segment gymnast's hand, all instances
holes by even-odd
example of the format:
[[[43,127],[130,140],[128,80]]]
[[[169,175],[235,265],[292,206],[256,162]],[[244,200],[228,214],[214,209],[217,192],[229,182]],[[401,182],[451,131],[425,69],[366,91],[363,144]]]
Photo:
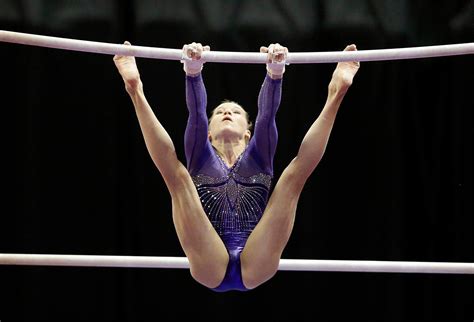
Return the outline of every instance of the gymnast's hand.
[[[355,75],[360,67],[360,64],[357,60],[352,62],[339,62],[336,68],[333,73],[330,85],[331,89],[336,91],[339,93],[345,93],[352,84]],[[356,45],[352,44],[345,47],[344,51],[357,51]]]
[[[201,60],[202,52],[211,50],[209,46],[204,46],[200,43],[194,43],[183,45],[183,58],[181,61],[183,64],[183,68],[187,75],[194,76],[198,74],[202,71],[204,61]]]
[[[288,53],[288,48],[277,43],[275,44],[271,44],[267,47],[262,46],[260,49],[260,53],[267,53],[267,70],[271,77],[276,79],[277,78],[282,78],[285,71],[285,65]]]
[[[139,71],[138,70],[134,56],[127,56],[115,55],[113,59],[116,66],[118,70],[124,81],[127,92],[130,93],[135,90],[141,84]],[[125,40],[124,45],[131,46],[130,42],[126,41]]]

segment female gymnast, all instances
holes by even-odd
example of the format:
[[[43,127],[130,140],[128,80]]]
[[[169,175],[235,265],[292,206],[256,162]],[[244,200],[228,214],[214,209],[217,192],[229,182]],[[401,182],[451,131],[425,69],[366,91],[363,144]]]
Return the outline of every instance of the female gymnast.
[[[186,167],[178,160],[172,140],[156,117],[146,99],[135,58],[131,56],[114,56],[114,61],[134,106],[147,148],[154,163],[163,177],[172,199],[173,220],[180,243],[189,261],[191,274],[196,281],[215,291],[250,290],[269,280],[277,271],[281,255],[289,239],[293,227],[298,200],[305,183],[322,158],[340,105],[360,66],[358,62],[348,62],[338,63],[328,87],[328,96],[323,110],[307,132],[296,156],[282,173],[269,197],[273,173],[273,162],[277,141],[277,132],[275,117],[280,103],[283,76],[288,49],[276,43],[261,48],[260,52],[267,53],[266,75],[258,97],[258,111],[253,137],[250,131],[251,123],[245,110],[235,102],[225,101],[215,108],[209,120],[206,113],[207,97],[201,73],[203,66],[201,58],[202,52],[211,49],[196,42],[183,47],[183,65],[185,73],[186,99],[189,115],[185,136]],[[352,51],[357,50],[355,45],[349,45],[343,50]]]

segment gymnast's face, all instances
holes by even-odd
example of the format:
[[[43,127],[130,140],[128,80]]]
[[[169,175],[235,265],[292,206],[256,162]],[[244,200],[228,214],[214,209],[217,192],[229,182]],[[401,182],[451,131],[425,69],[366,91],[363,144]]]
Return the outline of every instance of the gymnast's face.
[[[215,108],[209,121],[209,139],[211,140],[226,140],[224,141],[239,139],[243,139],[247,144],[251,134],[249,128],[250,124],[248,114],[241,106],[234,102],[224,102]]]

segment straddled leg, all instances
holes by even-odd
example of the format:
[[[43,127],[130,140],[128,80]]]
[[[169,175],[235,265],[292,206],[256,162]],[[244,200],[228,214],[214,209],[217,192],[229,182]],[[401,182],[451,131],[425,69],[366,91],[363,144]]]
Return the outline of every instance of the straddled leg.
[[[134,105],[147,148],[153,161],[163,177],[170,193],[172,198],[173,218],[180,243],[189,261],[192,276],[200,283],[211,288],[218,286],[223,279],[227,268],[228,256],[225,246],[210,223],[203,209],[198,195],[189,173],[183,164],[178,160],[172,140],[155,115],[146,98],[134,56],[114,56],[114,62],[125,83],[125,87]]]
[[[172,197],[173,220],[178,237],[181,245],[189,261],[191,274],[200,283],[211,288],[217,287],[223,279],[226,271],[229,258],[227,251],[221,239],[213,227],[203,209],[197,192],[193,182],[186,168],[180,162],[173,184],[167,184]]]
[[[253,288],[263,283],[272,277],[277,271],[281,255],[288,241],[293,228],[298,200],[305,183],[320,161],[324,153],[339,107],[359,68],[359,62],[344,62],[338,63],[333,75],[328,90],[328,97],[325,105],[321,113],[305,135],[297,155],[283,172],[275,187],[266,209],[259,223],[251,234],[241,255],[242,273],[244,285],[248,288]],[[344,48],[350,51],[356,50],[355,44]]]
[[[259,223],[251,234],[241,255],[242,274],[244,285],[249,289],[254,288],[271,278],[277,271],[281,255],[289,239],[294,224],[297,205],[304,183],[307,180],[297,172],[297,161],[295,158],[282,174],[276,185],[263,215]]]

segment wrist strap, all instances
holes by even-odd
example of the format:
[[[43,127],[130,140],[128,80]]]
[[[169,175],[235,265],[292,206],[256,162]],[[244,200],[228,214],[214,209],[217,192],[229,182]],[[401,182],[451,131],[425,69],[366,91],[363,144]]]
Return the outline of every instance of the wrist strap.
[[[281,62],[279,63],[267,63],[267,70],[271,75],[282,76],[285,71],[286,62]]]

